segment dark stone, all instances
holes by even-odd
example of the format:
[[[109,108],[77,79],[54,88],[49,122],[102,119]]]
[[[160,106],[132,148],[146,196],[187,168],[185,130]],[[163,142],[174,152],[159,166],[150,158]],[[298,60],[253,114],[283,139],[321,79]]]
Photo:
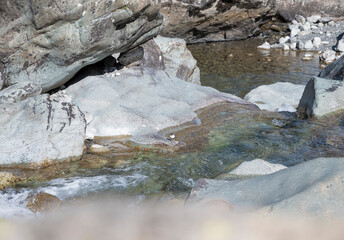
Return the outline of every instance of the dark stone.
[[[315,98],[314,79],[313,77],[312,79],[310,79],[306,86],[300,101],[298,106],[297,111],[298,112],[300,117],[304,119],[305,119],[309,118],[313,116],[313,106]]]
[[[344,56],[342,56],[342,57],[335,61],[329,65],[319,73],[318,77],[323,78],[334,80],[338,80],[343,81],[344,79]]]
[[[120,54],[119,59],[118,57],[118,62],[123,65],[126,66],[127,66],[135,62],[140,61],[143,59],[144,51],[144,49],[140,46]]]

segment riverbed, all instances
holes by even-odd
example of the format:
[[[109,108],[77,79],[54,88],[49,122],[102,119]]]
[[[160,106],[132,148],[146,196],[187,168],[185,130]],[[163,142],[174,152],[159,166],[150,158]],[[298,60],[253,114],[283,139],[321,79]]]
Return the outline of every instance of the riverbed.
[[[95,139],[95,142],[111,148],[111,153],[98,155],[88,153],[79,161],[58,164],[38,169],[1,168],[0,171],[7,171],[29,180],[18,184],[14,187],[0,192],[0,217],[26,216],[34,214],[26,208],[28,196],[35,192],[47,192],[65,201],[70,201],[108,196],[118,197],[127,196],[137,204],[147,199],[184,199],[197,180],[201,178],[215,178],[219,175],[229,171],[242,162],[259,158],[272,162],[291,166],[318,157],[344,157],[344,117],[342,113],[310,121],[296,120],[282,128],[275,125],[274,120],[284,120],[284,116],[280,114],[241,108],[236,109],[223,103],[219,103],[208,108],[199,110],[198,115],[203,124],[199,125],[190,123],[166,130],[174,133],[177,140],[183,142],[184,136],[195,136],[189,147],[182,147],[178,150],[166,148],[153,148],[136,145],[124,139]],[[274,50],[267,51],[255,49],[263,42],[259,39],[251,39],[243,41],[189,45],[189,48],[198,62],[201,72],[202,85],[210,86],[222,91],[234,94],[242,98],[251,90],[258,86],[282,81],[300,84],[306,84],[310,77],[319,73],[320,67],[317,52],[310,61],[302,61],[305,52]]]

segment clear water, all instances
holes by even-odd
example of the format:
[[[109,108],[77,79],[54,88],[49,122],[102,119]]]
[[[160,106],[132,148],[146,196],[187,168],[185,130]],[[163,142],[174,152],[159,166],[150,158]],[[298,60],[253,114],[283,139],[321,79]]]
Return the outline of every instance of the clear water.
[[[106,195],[125,195],[137,200],[169,198],[184,198],[198,178],[213,178],[232,169],[237,164],[243,161],[259,158],[275,163],[279,163],[290,166],[318,157],[335,156],[344,156],[344,117],[342,113],[311,121],[295,121],[287,127],[279,128],[272,123],[274,119],[285,119],[286,117],[280,114],[235,107],[227,104],[219,104],[197,112],[203,124],[199,126],[190,124],[166,131],[174,131],[176,140],[187,143],[187,147],[181,148],[176,151],[166,148],[147,149],[143,146],[136,146],[123,140],[109,139],[98,139],[97,143],[110,147],[112,152],[106,155],[87,154],[79,162],[63,163],[40,169],[0,168],[0,171],[8,171],[22,177],[29,178],[28,181],[20,183],[15,187],[0,192],[0,217],[28,216],[34,214],[26,208],[28,196],[35,192],[46,192],[56,196],[65,201],[75,199]],[[201,69],[203,85],[213,86],[219,90],[237,94],[242,97],[249,91],[259,85],[281,81],[288,81],[296,83],[306,83],[309,77],[320,72],[317,56],[313,61],[302,62],[303,53],[286,53],[282,51],[260,52],[255,48],[260,43],[254,40],[225,43],[191,45],[190,47]],[[230,53],[234,56],[226,58]]]

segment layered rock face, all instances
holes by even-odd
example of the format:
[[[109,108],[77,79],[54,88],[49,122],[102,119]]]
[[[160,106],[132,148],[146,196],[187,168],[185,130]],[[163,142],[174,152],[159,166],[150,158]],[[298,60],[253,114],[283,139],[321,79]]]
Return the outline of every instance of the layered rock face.
[[[258,26],[263,23],[264,19],[268,16],[275,14],[274,1],[270,0],[236,0],[234,1],[222,0],[162,0],[162,12],[167,18],[169,23],[167,27],[163,30],[162,35],[172,37],[178,37],[183,38],[188,42],[232,40],[243,39],[253,35],[258,30]]]
[[[0,57],[0,90],[3,81],[6,86],[23,81],[32,81],[40,83],[44,92],[60,86],[66,82],[79,70],[85,66],[96,62],[113,53],[122,52],[141,44],[157,35],[163,26],[163,17],[159,11],[160,5],[157,0],[86,0],[57,1],[53,0],[33,0],[29,1],[15,0],[5,0],[0,3]]]

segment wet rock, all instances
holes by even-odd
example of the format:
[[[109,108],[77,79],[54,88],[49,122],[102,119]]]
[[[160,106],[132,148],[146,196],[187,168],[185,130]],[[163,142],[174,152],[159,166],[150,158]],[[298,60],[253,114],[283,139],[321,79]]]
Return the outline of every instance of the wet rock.
[[[334,112],[341,109],[344,109],[344,101],[343,97],[344,91],[344,82],[335,80],[324,79],[324,78],[313,77],[308,83],[303,94],[298,107],[298,111],[302,117],[306,118],[314,116],[322,116],[329,113]]]
[[[303,85],[298,85],[286,82],[279,82],[274,84],[268,85],[262,85],[257,88],[252,90],[246,95],[244,99],[257,105],[260,109],[264,110],[273,111],[278,111],[283,105],[290,106],[296,111],[295,109],[297,106],[304,90],[305,86]]]
[[[264,43],[256,48],[260,49],[266,49],[267,50],[271,48],[270,44],[267,42]]]
[[[230,174],[241,175],[265,175],[273,173],[287,168],[286,166],[279,164],[273,164],[261,159],[257,159],[250,161],[246,161],[241,164],[234,170],[230,172]]]
[[[36,212],[46,212],[55,211],[61,208],[62,204],[62,201],[58,198],[57,197],[47,193],[42,192],[40,193],[39,193],[34,196],[29,197],[29,201],[27,205],[27,206],[31,211]]]
[[[194,58],[191,53],[187,48],[185,40],[174,38],[169,38],[158,36],[157,37],[143,45],[145,53],[144,55],[144,59],[142,63],[142,67],[146,68],[147,67],[152,68],[158,70],[162,70],[166,72],[169,76],[173,76],[186,81],[198,84],[200,84],[200,70],[197,65],[197,62]]]
[[[13,104],[9,103],[5,104],[0,104],[0,124],[1,128],[0,141],[0,164],[36,163],[41,164],[57,161],[77,158],[82,155],[83,149],[86,123],[84,118],[84,114],[71,102],[69,97],[64,95],[59,97],[50,97],[46,94],[24,100],[18,103]]]
[[[197,206],[201,206],[205,203],[214,200],[221,200],[229,202],[237,212],[257,212],[265,214],[281,214],[285,213],[303,216],[323,217],[328,218],[339,217],[344,214],[344,207],[340,200],[343,198],[342,183],[344,164],[344,158],[319,158],[296,165],[269,175],[257,177],[252,179],[231,181],[201,179],[192,190],[186,202],[186,207]]]
[[[18,82],[29,81],[35,81],[42,86],[44,92],[61,86],[74,76],[82,67],[95,63],[116,52],[123,52],[139,45],[156,36],[163,27],[163,17],[159,12],[160,4],[153,0],[141,1],[127,1],[97,0],[83,1],[79,0],[63,1],[48,0],[44,1],[36,0],[30,1],[12,0],[1,6],[2,14],[4,14],[0,38],[0,53],[4,67],[1,72],[5,80],[6,87]]]
[[[42,89],[40,85],[34,82],[22,82],[15,84],[1,91],[0,92],[0,104],[5,103],[15,103],[24,100],[28,98],[37,96],[41,93]]]
[[[21,180],[22,179],[15,176],[11,173],[5,172],[0,172],[0,190],[4,190],[4,189]]]
[[[110,151],[110,149],[104,146],[96,144],[93,144],[89,149],[90,152],[96,154],[102,154],[109,153]]]
[[[163,0],[161,11],[167,19],[169,23],[162,32],[162,36],[183,38],[189,43],[209,41],[232,40],[244,39],[255,34],[259,30],[259,26],[263,24],[269,16],[275,15],[274,3],[268,0],[230,1],[213,0],[195,1],[173,0]]]

